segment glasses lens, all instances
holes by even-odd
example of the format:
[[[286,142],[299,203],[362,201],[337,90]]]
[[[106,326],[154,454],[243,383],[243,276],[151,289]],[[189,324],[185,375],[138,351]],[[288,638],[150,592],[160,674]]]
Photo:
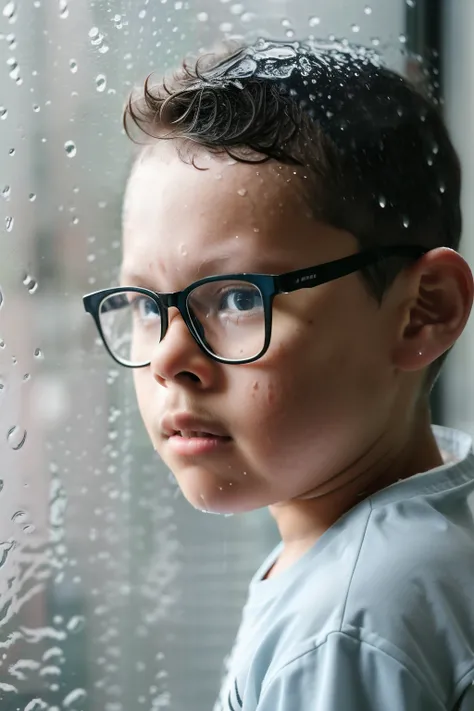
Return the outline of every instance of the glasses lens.
[[[189,294],[187,304],[188,312],[198,334],[206,348],[215,355],[226,359],[238,361],[252,358],[260,354],[265,344],[265,318],[263,297],[259,288],[249,282],[234,280],[224,280],[205,283],[197,287]]]
[[[129,291],[123,291],[107,297],[102,301],[99,312],[102,330],[108,347],[115,357],[123,364],[136,366],[149,364],[152,350],[161,337],[161,315],[157,304],[152,298],[145,294]]]

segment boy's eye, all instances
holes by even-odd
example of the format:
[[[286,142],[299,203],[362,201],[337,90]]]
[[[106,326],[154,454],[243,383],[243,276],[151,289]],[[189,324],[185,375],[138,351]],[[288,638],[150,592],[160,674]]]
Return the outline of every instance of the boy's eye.
[[[248,288],[231,288],[220,294],[219,311],[224,310],[242,312],[244,312],[262,308],[262,299],[260,291],[253,287]]]
[[[131,304],[135,315],[139,318],[143,320],[151,320],[157,317],[161,317],[157,306],[155,302],[147,296],[142,295],[137,298],[134,298]]]

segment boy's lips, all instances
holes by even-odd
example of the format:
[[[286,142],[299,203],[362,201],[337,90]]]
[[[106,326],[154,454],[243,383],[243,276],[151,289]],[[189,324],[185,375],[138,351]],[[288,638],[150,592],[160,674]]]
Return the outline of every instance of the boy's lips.
[[[198,418],[189,413],[180,413],[164,418],[161,425],[161,431],[168,444],[176,454],[183,456],[194,456],[211,453],[229,444],[231,438],[220,425],[206,419]]]
[[[209,437],[210,438],[231,439],[227,432],[218,424],[209,420],[196,417],[189,413],[178,413],[174,415],[168,415],[163,418],[161,425],[161,431],[163,436],[167,438],[174,437],[179,437],[191,439],[199,438],[200,439]]]

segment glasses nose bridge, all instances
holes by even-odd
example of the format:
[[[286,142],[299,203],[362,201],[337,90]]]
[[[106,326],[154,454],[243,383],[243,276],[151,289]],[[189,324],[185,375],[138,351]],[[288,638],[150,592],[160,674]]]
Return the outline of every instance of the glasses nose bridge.
[[[159,293],[155,294],[160,300],[164,313],[163,312],[164,321],[161,340],[165,337],[169,324],[169,309],[173,307],[178,310],[187,328],[195,339],[195,336],[189,322],[189,316],[186,307],[186,299],[183,291],[177,291],[179,292]]]

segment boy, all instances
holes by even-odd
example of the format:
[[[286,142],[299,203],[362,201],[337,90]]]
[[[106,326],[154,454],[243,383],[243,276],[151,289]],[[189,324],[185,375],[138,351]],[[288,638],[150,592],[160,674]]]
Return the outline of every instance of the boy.
[[[474,708],[474,455],[468,434],[430,425],[429,394],[444,357],[465,328],[473,300],[473,274],[457,251],[461,231],[459,162],[436,108],[366,50],[333,43],[259,42],[184,69],[167,84],[152,86],[148,79],[140,97],[130,97],[124,125],[137,127],[148,137],[132,169],[124,205],[124,238],[121,286],[84,297],[112,357],[133,371],[140,410],[152,442],[193,506],[216,513],[241,512],[269,505],[283,540],[254,576],[226,681],[216,708],[235,711],[419,711]]]

